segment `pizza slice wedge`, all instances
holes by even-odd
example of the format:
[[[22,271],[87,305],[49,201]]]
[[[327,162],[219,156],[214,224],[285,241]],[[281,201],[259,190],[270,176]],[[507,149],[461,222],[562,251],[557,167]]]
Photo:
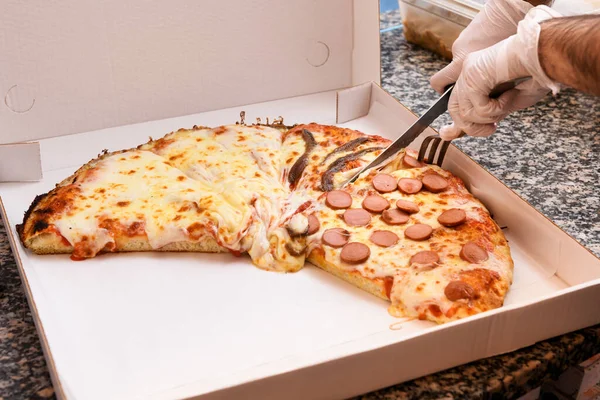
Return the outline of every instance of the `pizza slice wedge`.
[[[18,228],[22,243],[34,252],[40,254],[71,253],[73,259],[86,259],[105,252],[136,251],[180,251],[248,253],[255,265],[266,270],[295,271],[304,265],[307,222],[301,211],[309,206],[308,200],[292,195],[281,182],[279,164],[270,162],[269,153],[278,155],[282,132],[274,128],[234,126],[211,129],[196,127],[190,130],[180,130],[134,149],[104,154],[84,166],[48,193],[37,197],[25,215],[24,221]]]

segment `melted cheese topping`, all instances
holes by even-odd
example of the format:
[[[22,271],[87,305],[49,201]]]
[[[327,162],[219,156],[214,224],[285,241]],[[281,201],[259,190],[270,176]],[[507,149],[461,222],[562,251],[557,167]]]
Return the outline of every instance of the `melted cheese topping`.
[[[239,211],[229,207],[225,214],[229,220],[219,220],[220,216],[191,206],[200,204],[208,205],[213,201],[207,195],[207,187],[186,177],[178,170],[166,164],[164,159],[148,151],[135,150],[106,157],[100,162],[78,182],[79,194],[73,202],[74,206],[53,222],[63,236],[73,245],[86,241],[94,252],[100,251],[109,243],[116,242],[107,229],[101,227],[107,219],[113,220],[124,226],[131,226],[134,222],[142,223],[150,245],[155,249],[169,243],[187,239],[187,228],[197,222],[208,222],[209,218],[218,226],[234,223],[242,225],[244,217]],[[236,241],[235,232],[229,231],[223,235],[224,241],[234,245]]]
[[[212,235],[221,246],[236,252],[248,252],[255,264],[264,269],[291,271],[301,268],[304,263],[304,254],[289,254],[285,245],[296,240],[295,249],[304,250],[304,238],[291,238],[286,225],[302,205],[309,209],[312,200],[300,191],[292,193],[284,182],[284,172],[279,157],[283,136],[277,129],[233,125],[214,129],[181,130],[134,150],[105,157],[79,182],[80,196],[74,203],[78,206],[58,218],[53,223],[72,246],[85,242],[91,257],[115,241],[109,230],[102,227],[102,221],[110,219],[128,227],[135,222],[142,223],[150,245],[156,249],[173,242],[201,240],[204,235]],[[307,220],[295,218],[292,229],[302,231],[307,230]]]
[[[313,200],[301,193],[291,192],[283,177],[284,171],[280,159],[283,136],[279,130],[260,126],[248,126],[233,125],[212,129],[180,130],[160,141],[151,143],[143,147],[160,155],[191,178],[207,186],[209,193],[219,194],[233,209],[246,211],[251,221],[248,233],[244,238],[244,246],[237,250],[248,251],[257,266],[267,269],[278,269],[283,265],[284,270],[298,270],[304,263],[303,257],[288,257],[283,249],[285,242],[290,240],[285,224],[302,204]],[[244,227],[232,224],[232,230],[238,230]]]

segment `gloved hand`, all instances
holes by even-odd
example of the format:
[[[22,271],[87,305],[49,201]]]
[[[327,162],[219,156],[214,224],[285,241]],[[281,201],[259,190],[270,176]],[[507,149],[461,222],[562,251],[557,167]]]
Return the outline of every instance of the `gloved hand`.
[[[503,40],[516,33],[518,22],[522,20],[526,14],[533,6],[524,0],[489,0],[482,9],[456,39],[452,47],[453,59],[450,64],[435,74],[430,80],[432,87],[441,94],[446,86],[456,82],[463,66],[464,59],[471,53],[491,46]]]
[[[453,120],[453,124],[443,127],[440,131],[440,135],[445,141],[458,137],[461,131],[472,136],[489,136],[495,131],[497,122],[504,118],[512,111],[530,106],[536,103],[551,90],[555,95],[560,90],[559,85],[548,77],[541,67],[538,56],[538,43],[541,21],[561,15],[546,6],[539,6],[532,9],[519,24],[516,34],[486,49],[471,53],[465,60],[462,71],[449,99],[448,110]],[[488,94],[498,84],[517,78],[528,76],[533,77],[495,99],[491,99]]]

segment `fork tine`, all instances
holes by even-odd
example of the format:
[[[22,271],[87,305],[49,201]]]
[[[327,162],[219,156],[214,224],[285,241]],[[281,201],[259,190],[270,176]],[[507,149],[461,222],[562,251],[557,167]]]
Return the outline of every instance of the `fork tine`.
[[[440,150],[436,164],[441,167],[442,163],[448,148],[450,144],[450,141],[444,141]]]
[[[419,151],[418,160],[424,162],[428,164],[433,164],[437,165],[441,167],[448,148],[451,142],[442,140],[438,135],[432,135],[425,138],[422,143]],[[439,152],[436,159],[436,153],[438,150],[439,147]],[[427,153],[427,158],[424,157]]]
[[[436,137],[432,135],[425,138],[422,143],[420,149],[418,156],[418,161],[424,161],[424,157],[430,142]]]
[[[433,137],[432,143],[427,159],[427,163],[431,164],[435,164],[435,157],[437,149],[441,141],[441,138],[437,137]]]

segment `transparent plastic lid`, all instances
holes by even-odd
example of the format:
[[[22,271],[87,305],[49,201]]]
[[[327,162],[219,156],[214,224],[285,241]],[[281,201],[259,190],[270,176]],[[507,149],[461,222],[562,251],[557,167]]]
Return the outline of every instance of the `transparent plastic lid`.
[[[400,0],[405,3],[424,10],[439,17],[456,23],[463,26],[467,26],[476,14],[483,8],[484,0]]]

